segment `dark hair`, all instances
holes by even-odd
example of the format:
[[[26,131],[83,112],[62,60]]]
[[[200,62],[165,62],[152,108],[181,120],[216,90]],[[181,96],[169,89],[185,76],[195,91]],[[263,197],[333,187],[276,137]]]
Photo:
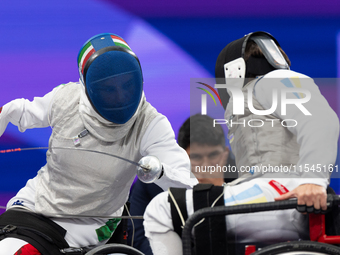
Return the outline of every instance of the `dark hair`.
[[[190,143],[197,143],[203,145],[220,145],[225,148],[225,137],[224,132],[221,126],[217,125],[213,126],[213,120],[210,116],[197,114],[190,117],[184,122],[180,128],[178,135],[178,143],[183,149],[187,149],[190,145]]]
[[[247,42],[246,49],[244,55],[244,59],[246,63],[249,58],[250,56],[257,57],[264,57],[264,56],[261,50],[257,44],[253,41],[251,40]],[[291,61],[290,61],[288,56],[287,55],[282,49],[279,45],[278,47],[281,53],[285,59],[289,66],[291,66]]]

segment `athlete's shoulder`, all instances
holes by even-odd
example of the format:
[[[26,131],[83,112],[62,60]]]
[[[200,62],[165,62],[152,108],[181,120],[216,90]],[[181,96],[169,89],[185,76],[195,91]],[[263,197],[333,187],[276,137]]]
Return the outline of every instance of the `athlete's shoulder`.
[[[298,72],[292,70],[278,69],[280,70],[275,70],[266,74],[264,77],[265,78],[300,78],[310,78],[308,76]]]

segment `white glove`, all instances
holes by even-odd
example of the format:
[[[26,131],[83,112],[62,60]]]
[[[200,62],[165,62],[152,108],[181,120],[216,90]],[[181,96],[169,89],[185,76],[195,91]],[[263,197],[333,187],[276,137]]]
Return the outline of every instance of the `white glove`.
[[[145,156],[138,162],[140,166],[137,167],[137,175],[140,180],[145,183],[152,183],[156,180],[160,178],[163,172],[163,167],[160,161],[157,157],[153,156]]]

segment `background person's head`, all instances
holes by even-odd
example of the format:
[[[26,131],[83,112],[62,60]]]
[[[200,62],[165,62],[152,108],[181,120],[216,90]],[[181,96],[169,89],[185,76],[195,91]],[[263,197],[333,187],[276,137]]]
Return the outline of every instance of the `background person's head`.
[[[213,126],[213,119],[206,115],[197,114],[192,116],[185,121],[181,127],[178,134],[178,143],[182,148],[186,150],[190,158],[192,171],[200,183],[211,183],[215,185],[222,185],[224,182],[224,176],[223,171],[217,171],[213,172],[209,170],[208,166],[216,167],[217,165],[222,167],[226,165],[229,153],[229,149],[225,144],[225,137],[223,129],[220,125]]]

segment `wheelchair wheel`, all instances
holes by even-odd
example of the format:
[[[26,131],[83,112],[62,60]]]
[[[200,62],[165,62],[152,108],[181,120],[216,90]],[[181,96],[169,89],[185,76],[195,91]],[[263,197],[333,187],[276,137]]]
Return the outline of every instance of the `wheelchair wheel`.
[[[143,255],[145,254],[132,247],[127,245],[121,244],[107,244],[95,248],[85,254],[86,255],[96,255],[113,254],[120,253],[118,254],[135,255]]]
[[[340,255],[340,248],[336,246],[324,243],[320,243],[311,241],[291,241],[293,242],[288,242],[276,244],[265,247],[262,249],[251,254],[254,255],[274,255],[278,254],[283,255],[310,255],[326,255],[324,254],[333,255]]]

